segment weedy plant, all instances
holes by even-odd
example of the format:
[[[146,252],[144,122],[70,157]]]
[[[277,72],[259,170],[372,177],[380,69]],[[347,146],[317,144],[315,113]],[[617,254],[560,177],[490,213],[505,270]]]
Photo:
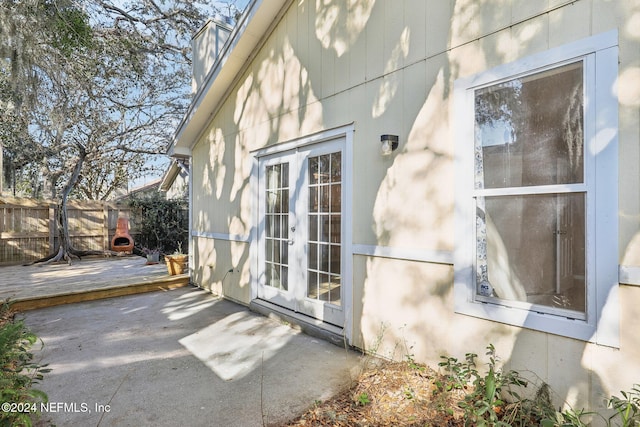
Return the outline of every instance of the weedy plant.
[[[609,426],[634,427],[640,426],[640,385],[635,384],[630,392],[621,391],[622,397],[612,396],[608,402],[608,406],[617,412],[609,418],[608,423]],[[611,424],[615,421],[617,421],[618,417],[621,424]]]
[[[475,367],[475,357],[467,355],[467,368],[462,370],[472,381],[473,387],[471,393],[467,394],[464,401],[459,404],[465,412],[465,418],[469,424],[480,427],[485,426],[510,426],[501,420],[500,416],[504,409],[506,403],[503,399],[503,392],[514,401],[522,400],[520,396],[512,387],[526,387],[528,382],[519,376],[518,372],[511,370],[504,372],[496,366],[498,360],[494,345],[488,344],[486,354],[489,358],[488,371],[482,375]]]
[[[528,381],[521,377],[517,371],[512,370],[504,371],[498,367],[498,359],[494,345],[488,344],[486,354],[489,359],[486,372],[482,373],[478,370],[476,361],[478,356],[474,353],[467,353],[463,362],[453,357],[443,356],[439,365],[446,373],[445,381],[436,385],[441,392],[449,392],[453,390],[468,390],[458,405],[464,412],[465,425],[474,426],[495,426],[500,427],[524,425],[530,425],[533,420],[538,421],[546,417],[556,416],[548,395],[548,386],[539,390],[534,400],[526,400],[519,394],[519,390],[528,386]]]
[[[365,406],[371,402],[367,393],[365,392],[361,392],[357,397],[357,404],[361,406]]]
[[[475,361],[478,355],[474,353],[466,353],[464,362],[460,362],[457,358],[445,356],[440,357],[444,360],[437,365],[443,368],[447,374],[446,381],[440,386],[446,391],[450,391],[453,389],[462,389],[467,387],[468,385],[477,374],[476,365]]]
[[[48,401],[47,395],[43,392],[31,387],[43,378],[43,374],[51,371],[45,366],[34,362],[30,349],[37,341],[36,335],[29,331],[22,320],[15,320],[11,311],[10,304],[5,301],[0,307],[0,404],[3,408],[0,412],[0,426],[31,426],[34,417],[39,414],[39,403]]]
[[[635,384],[629,392],[621,391],[622,397],[614,396],[607,401],[608,407],[616,411],[609,419],[605,419],[601,414],[573,408],[555,409],[551,400],[549,387],[545,382],[539,386],[533,398],[527,398],[520,395],[518,391],[530,384],[515,370],[504,371],[497,366],[498,359],[494,345],[488,344],[486,354],[489,360],[486,373],[480,373],[476,367],[477,354],[467,353],[463,362],[453,357],[441,356],[443,360],[438,364],[446,373],[445,380],[435,384],[437,393],[445,393],[454,390],[468,390],[458,405],[464,412],[465,426],[520,427],[535,425],[543,427],[585,427],[589,425],[588,420],[594,417],[605,420],[607,427],[640,427],[640,385]]]

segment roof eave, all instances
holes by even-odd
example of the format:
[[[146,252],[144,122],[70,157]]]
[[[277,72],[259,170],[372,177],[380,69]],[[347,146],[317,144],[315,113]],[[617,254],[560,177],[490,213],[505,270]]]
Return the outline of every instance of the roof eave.
[[[180,169],[176,161],[175,160],[171,162],[169,167],[162,178],[159,187],[159,191],[168,191],[171,187],[175,181],[179,173]]]

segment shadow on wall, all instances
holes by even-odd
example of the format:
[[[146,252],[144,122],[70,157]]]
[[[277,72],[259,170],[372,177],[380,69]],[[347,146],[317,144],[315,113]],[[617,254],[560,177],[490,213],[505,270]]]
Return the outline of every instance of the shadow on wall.
[[[487,343],[495,344],[507,367],[528,372],[538,380],[549,381],[559,403],[567,401],[577,408],[589,408],[616,390],[604,390],[602,377],[608,385],[621,380],[620,366],[629,365],[629,359],[621,357],[619,352],[578,341],[454,314],[452,266],[389,259],[355,256],[354,277],[364,277],[364,289],[355,291],[364,308],[354,315],[361,326],[353,338],[366,349],[381,352],[383,356],[401,359],[411,353],[419,360],[438,363],[440,355],[448,354],[463,358],[466,351],[482,354]],[[449,24],[448,48],[440,52],[443,58],[437,70],[427,70],[427,76],[438,76],[427,80],[426,99],[411,126],[406,144],[401,146],[384,176],[379,177],[373,212],[374,228],[378,246],[413,247],[427,251],[453,250],[453,167],[450,108],[450,89],[457,76],[466,76],[521,57],[524,52],[544,50],[549,46],[549,13],[541,13],[539,17],[510,29],[512,20],[518,21],[518,10],[511,11],[502,1],[451,1],[450,15],[438,17]],[[588,2],[579,5],[568,4],[553,12],[553,23],[570,21]],[[606,12],[628,20],[640,12],[618,1],[616,10]],[[621,37],[627,46],[637,44],[640,34],[627,24]],[[599,361],[613,358],[620,363],[614,375],[606,375]],[[627,337],[623,342],[626,355],[639,339]],[[391,96],[386,102],[387,109],[405,101]],[[438,62],[435,54],[427,60],[427,68]],[[620,321],[630,324],[628,317],[623,313]],[[596,18],[588,11],[585,22]],[[637,101],[633,101],[633,113],[637,113]],[[484,39],[480,36],[490,34],[496,37]],[[637,217],[631,228],[638,229]],[[621,384],[622,388],[630,389],[630,384]],[[630,371],[638,372],[637,363]],[[637,193],[631,203],[638,203]],[[394,35],[400,40],[402,31]]]
[[[441,31],[449,31],[439,50],[425,52],[419,61],[410,62],[419,36],[395,21],[415,16],[408,3],[364,1],[350,6],[334,0],[319,3],[305,1],[294,3],[280,26],[286,27],[312,22],[315,34],[292,40],[284,29],[271,35],[276,41],[259,53],[234,89],[235,104],[227,103],[216,117],[232,118],[223,122],[216,119],[206,133],[202,144],[194,150],[194,170],[202,170],[201,191],[194,192],[194,228],[214,232],[256,236],[251,214],[258,197],[249,186],[254,150],[309,134],[351,119],[357,111],[335,120],[336,112],[347,107],[332,104],[340,87],[347,85],[373,93],[365,122],[384,127],[394,123],[402,110],[403,143],[385,167],[369,171],[363,188],[373,189],[373,196],[357,195],[354,214],[360,224],[354,224],[354,241],[373,235],[372,245],[413,249],[431,253],[451,252],[453,248],[454,174],[450,92],[454,79],[510,61],[526,52],[544,50],[549,46],[549,13],[543,12],[536,18],[511,27],[525,18],[500,1],[453,0],[423,14],[433,21],[425,36],[437,41]],[[384,324],[389,355],[403,357],[393,347],[413,348],[422,360],[436,360],[442,354],[464,355],[469,350],[480,354],[491,340],[512,365],[518,365],[526,353],[529,331],[453,314],[452,265],[355,256],[354,276],[362,278],[363,288],[355,289],[356,311],[354,337],[364,347],[376,341]],[[356,74],[312,76],[310,72],[324,62],[337,70],[349,56],[360,59],[354,46],[366,47],[364,58],[379,75]],[[204,245],[204,254],[217,261],[229,260],[243,272],[248,271],[248,251],[234,252],[233,245]],[[562,367],[573,365],[585,354],[585,345],[568,343],[566,356],[559,360],[549,349],[541,358]],[[553,12],[555,21],[567,20],[563,13],[576,14],[587,2],[575,2]],[[575,390],[583,396],[583,376],[577,380],[567,379],[567,389],[560,392],[566,398]],[[372,17],[388,14],[391,19],[384,28],[369,28]],[[213,283],[222,283],[226,270],[222,265],[210,277]],[[547,349],[556,348],[556,338],[537,333],[545,339]],[[237,287],[249,287],[249,277],[243,273]],[[594,385],[600,380],[586,368],[582,370]],[[206,261],[199,264],[198,274],[207,278]],[[389,302],[397,301],[397,312],[389,312]],[[358,188],[364,178],[355,176],[354,188]],[[618,16],[633,16],[626,10],[617,10]],[[369,160],[372,155],[365,152],[361,159]],[[362,129],[364,135],[376,130]],[[552,371],[543,370],[543,375],[552,375]],[[230,206],[222,212],[218,206]],[[547,6],[537,5],[530,10]]]

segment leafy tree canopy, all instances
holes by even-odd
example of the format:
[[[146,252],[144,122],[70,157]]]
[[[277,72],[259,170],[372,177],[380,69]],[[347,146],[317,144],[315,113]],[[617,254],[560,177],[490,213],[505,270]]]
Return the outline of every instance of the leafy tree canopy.
[[[146,174],[150,157],[164,154],[174,129],[187,108],[190,97],[190,38],[213,15],[233,15],[239,11],[234,2],[127,0],[4,0],[0,5],[0,143],[3,147],[5,176],[8,182],[28,195],[40,197],[60,197],[79,159],[82,163],[76,182],[71,183],[70,197],[97,199],[109,199],[117,188],[126,188],[128,180]]]

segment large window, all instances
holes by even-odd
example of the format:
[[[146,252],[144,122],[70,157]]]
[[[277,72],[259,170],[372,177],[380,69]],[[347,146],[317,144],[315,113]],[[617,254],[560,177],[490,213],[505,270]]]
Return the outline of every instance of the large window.
[[[456,82],[456,127],[461,126],[456,138],[458,186],[457,190],[456,307],[459,312],[554,333],[616,345],[617,338],[610,328],[618,319],[606,319],[608,332],[596,333],[605,305],[614,302],[617,272],[617,245],[617,188],[615,184],[617,175],[617,103],[612,95],[617,69],[616,33],[606,33]],[[606,262],[598,257],[606,253]]]

